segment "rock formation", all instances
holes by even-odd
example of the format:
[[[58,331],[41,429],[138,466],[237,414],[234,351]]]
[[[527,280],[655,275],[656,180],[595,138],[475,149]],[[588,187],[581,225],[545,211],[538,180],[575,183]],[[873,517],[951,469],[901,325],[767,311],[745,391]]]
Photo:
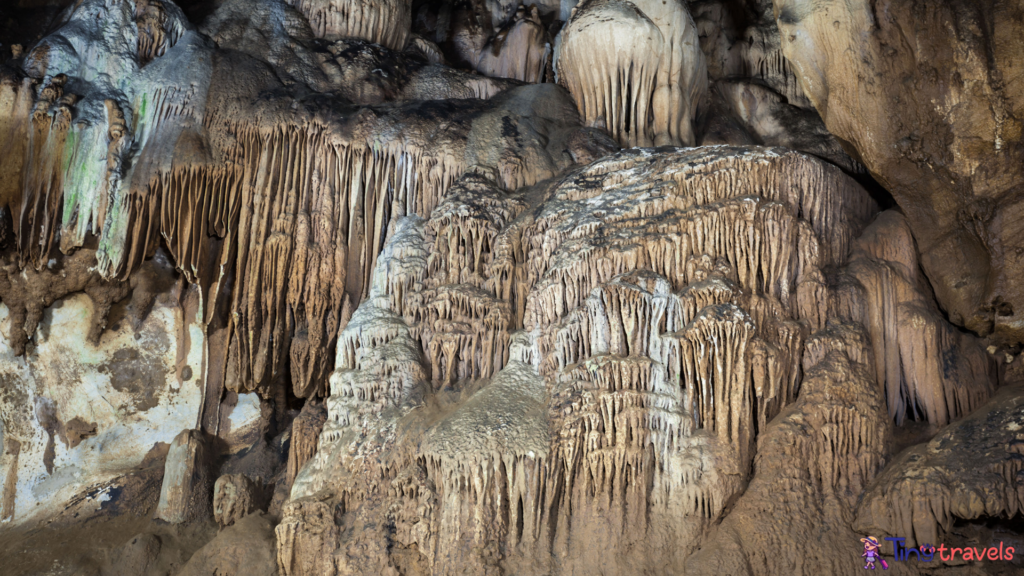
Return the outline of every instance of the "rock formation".
[[[523,4],[506,0],[74,0],[58,10],[46,0],[20,0],[0,13],[0,562],[11,574],[277,574],[284,576],[514,574],[845,574],[862,571],[861,537],[902,536],[907,545],[1005,540],[1024,549],[1019,438],[1022,367],[1016,318],[1013,211],[1020,182],[1015,61],[1020,7],[1009,1],[921,3],[766,0],[590,0]],[[947,562],[935,574],[977,574],[979,567]],[[893,558],[890,569],[910,575],[923,567]],[[7,22],[27,16],[39,21],[20,30]]]
[[[1021,120],[1024,98],[1019,19],[1024,6],[1019,1],[869,2],[778,0],[774,3],[784,53],[796,72],[804,92],[818,110],[830,131],[846,143],[905,210],[921,254],[921,263],[934,288],[936,297],[952,322],[984,336],[991,334],[1005,343],[1024,342],[1019,315],[1024,313],[1024,296],[1020,292],[1020,232],[1013,222],[1018,221],[1022,172]]]
[[[691,0],[688,5],[697,27],[702,52],[706,55],[710,83],[708,111],[699,130],[701,144],[755,144],[788,147],[822,157],[853,174],[862,174],[866,169],[845,152],[837,139],[830,134],[802,90],[792,65],[783,55],[781,41],[770,1],[740,2],[733,0]]]
[[[783,573],[797,566],[811,566],[825,574],[848,574],[860,569],[858,535],[850,528],[848,518],[856,508],[857,497],[886,462],[887,445],[891,440],[891,424],[886,414],[884,398],[872,381],[866,362],[872,358],[867,336],[856,324],[838,324],[816,334],[809,343],[804,359],[806,370],[799,399],[769,424],[760,437],[752,481],[706,546],[689,559],[695,574],[740,574],[763,575]],[[805,535],[815,533],[814,541],[804,542]]]
[[[495,182],[478,169],[455,184],[427,221],[414,217],[401,222],[378,260],[371,291],[341,335],[325,426],[316,455],[296,480],[278,535],[280,569],[286,574],[339,573],[369,563],[400,568],[412,558],[439,573],[487,572],[489,566],[557,568],[554,558],[573,557],[572,571],[605,567],[657,569],[681,564],[746,483],[757,432],[796,397],[806,325],[823,328],[829,302],[821,268],[843,264],[854,239],[872,213],[874,202],[841,171],[808,157],[782,150],[715,148],[672,152],[624,151],[539,188],[543,204],[524,213],[520,196],[503,197]],[[366,556],[383,545],[369,529],[346,538],[347,523],[394,525],[392,539],[405,550],[384,559]],[[582,552],[596,541],[615,555],[591,560]],[[653,557],[628,550],[662,549],[672,540],[675,553]],[[319,551],[338,548],[343,557],[330,560]],[[391,485],[387,495],[373,490],[377,485]]]
[[[991,361],[976,338],[957,330],[946,322],[935,306],[927,280],[921,274],[910,230],[902,213],[888,211],[881,214],[856,242],[850,264],[841,276],[837,306],[845,310],[860,310],[850,317],[864,326],[871,335],[876,381],[884,384],[890,414],[898,425],[908,417],[942,426],[971,412],[987,399],[996,380]]]
[[[288,0],[288,3],[294,6],[305,15],[315,36],[326,40],[355,39],[366,40],[390,48],[399,50],[405,47],[410,31],[412,2],[407,0]]]
[[[259,508],[260,495],[258,487],[247,477],[241,474],[230,474],[218,477],[213,490],[213,515],[215,520],[222,527],[230,526]]]
[[[210,469],[212,457],[209,441],[200,432],[193,430],[183,430],[171,443],[167,456],[160,498],[156,513],[157,518],[173,524],[200,520],[211,514],[210,500],[223,504],[225,486],[221,486],[221,494],[214,494]],[[231,514],[223,510],[219,519]]]
[[[571,92],[586,125],[604,127],[624,146],[692,145],[695,141],[692,124],[700,109],[707,87],[707,69],[704,55],[701,51],[696,28],[685,4],[680,0],[665,1],[591,0],[580,3],[561,33],[555,57],[559,82]]]
[[[950,530],[955,519],[973,520],[984,517],[997,518],[1012,518],[1018,514],[1024,501],[1024,487],[1021,460],[1022,429],[1021,387],[1017,385],[1000,390],[992,399],[967,417],[943,429],[931,441],[907,449],[879,475],[865,493],[855,525],[861,531],[905,537],[910,548],[920,543],[940,542],[940,534]]]

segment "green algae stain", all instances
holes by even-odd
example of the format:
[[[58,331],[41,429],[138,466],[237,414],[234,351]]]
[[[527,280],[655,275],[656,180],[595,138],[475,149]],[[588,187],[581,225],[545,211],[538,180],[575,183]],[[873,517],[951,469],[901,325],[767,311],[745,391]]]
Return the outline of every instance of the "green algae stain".
[[[72,128],[66,135],[64,151],[62,162],[62,172],[66,175],[69,168],[76,149],[78,137],[76,129]]]

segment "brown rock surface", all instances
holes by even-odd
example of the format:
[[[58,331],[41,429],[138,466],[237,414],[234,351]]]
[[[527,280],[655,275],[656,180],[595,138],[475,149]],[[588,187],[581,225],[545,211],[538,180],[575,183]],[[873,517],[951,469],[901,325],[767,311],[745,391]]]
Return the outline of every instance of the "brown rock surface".
[[[287,470],[287,483],[290,487],[300,469],[312,458],[316,451],[319,437],[327,417],[327,412],[323,402],[311,397],[303,406],[302,410],[293,422],[288,455]]]
[[[260,507],[261,496],[259,487],[243,474],[230,474],[219,477],[214,485],[213,492],[213,518],[222,528],[233,524]]]
[[[842,139],[902,207],[915,234],[924,269],[940,303],[953,323],[1010,344],[1024,341],[1021,245],[1021,183],[1024,179],[1022,133],[1024,110],[1024,47],[1019,40],[1024,4],[1016,0],[980,0],[848,2],[808,0],[776,0],[774,6],[786,56],[796,71],[804,92],[820,113],[830,132]]]
[[[219,533],[203,547],[197,550],[177,574],[181,576],[217,576],[229,574],[251,576],[275,576],[277,573],[273,556],[273,547],[274,535],[271,521],[259,512],[244,517]]]

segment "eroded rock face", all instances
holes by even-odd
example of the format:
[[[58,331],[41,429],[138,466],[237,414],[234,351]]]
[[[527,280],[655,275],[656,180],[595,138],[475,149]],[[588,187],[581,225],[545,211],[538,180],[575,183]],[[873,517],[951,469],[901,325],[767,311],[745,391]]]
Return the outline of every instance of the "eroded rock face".
[[[3,306],[0,382],[0,421],[3,425],[3,456],[4,486],[2,519],[18,523],[60,511],[67,500],[88,488],[100,485],[140,464],[158,443],[170,443],[181,429],[194,426],[201,406],[203,378],[198,374],[204,358],[203,335],[198,318],[187,316],[173,297],[161,296],[136,329],[127,317],[112,324],[95,345],[86,339],[98,311],[86,295],[77,293],[44,310],[26,356],[15,356],[9,335],[14,325]],[[91,496],[98,508],[108,497],[101,493]]]
[[[820,113],[829,131],[850,144],[866,167],[888,189],[907,214],[921,254],[921,262],[941,305],[955,324],[1008,343],[1024,341],[1020,316],[1024,311],[1021,276],[1021,183],[1024,179],[1021,117],[1024,113],[1023,57],[1019,24],[1024,5],[1017,1],[869,2],[777,0],[774,4],[786,58],[793,64],[804,92]]]

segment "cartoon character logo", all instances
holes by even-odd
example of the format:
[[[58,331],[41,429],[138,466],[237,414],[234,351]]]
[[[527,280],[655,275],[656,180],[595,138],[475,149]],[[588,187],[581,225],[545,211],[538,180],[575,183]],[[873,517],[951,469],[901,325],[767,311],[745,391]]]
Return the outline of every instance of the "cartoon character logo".
[[[862,555],[866,561],[864,568],[873,570],[876,568],[875,563],[880,562],[884,570],[888,569],[887,563],[879,556],[880,543],[875,537],[869,536],[860,540],[864,545],[864,552]]]

